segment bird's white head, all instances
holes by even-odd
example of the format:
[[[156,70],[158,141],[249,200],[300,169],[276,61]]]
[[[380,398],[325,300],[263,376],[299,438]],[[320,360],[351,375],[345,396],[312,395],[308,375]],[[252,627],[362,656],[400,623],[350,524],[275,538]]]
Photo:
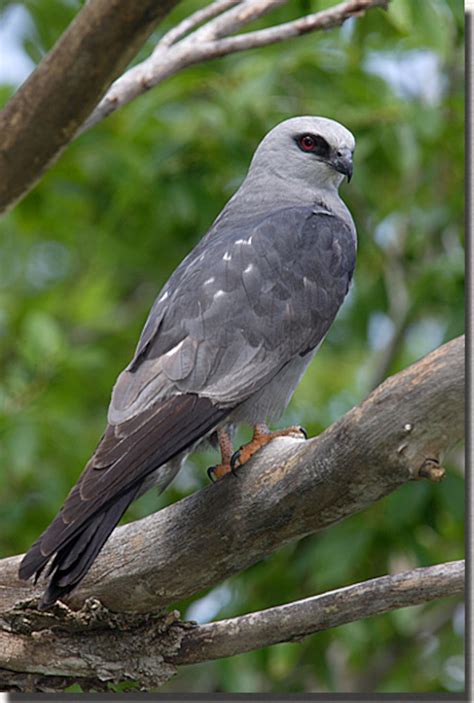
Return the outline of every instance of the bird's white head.
[[[337,189],[346,175],[349,181],[352,175],[352,158],[355,145],[355,140],[351,132],[338,122],[324,117],[302,116],[286,120],[276,126],[267,134],[258,147],[252,160],[249,175],[252,173],[262,178],[265,174],[318,189]]]

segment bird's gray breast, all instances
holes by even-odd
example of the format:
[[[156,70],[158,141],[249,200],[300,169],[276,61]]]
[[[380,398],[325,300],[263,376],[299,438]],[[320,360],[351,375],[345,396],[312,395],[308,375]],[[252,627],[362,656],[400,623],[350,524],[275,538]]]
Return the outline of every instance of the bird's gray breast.
[[[250,424],[254,424],[266,420],[270,422],[278,420],[288,405],[294,392],[319,346],[304,357],[297,355],[280,370],[271,381],[235,409],[228,420],[233,423],[245,422]]]

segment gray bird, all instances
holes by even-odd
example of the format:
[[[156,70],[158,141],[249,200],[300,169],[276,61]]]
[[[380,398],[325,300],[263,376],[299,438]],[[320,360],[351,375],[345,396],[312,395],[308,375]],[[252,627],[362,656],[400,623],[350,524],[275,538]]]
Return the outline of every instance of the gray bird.
[[[209,471],[215,479],[244,464],[257,449],[277,435],[301,435],[301,427],[270,432],[266,423],[281,416],[303,374],[328,331],[348,291],[356,258],[356,232],[352,218],[337,190],[346,175],[350,181],[355,140],[347,129],[331,119],[308,116],[286,120],[270,131],[257,148],[244,182],[222,211],[205,236],[177,268],[160,293],[151,310],[132,361],[120,375],[113,390],[105,432],[97,448],[55,519],[26,554],[20,566],[20,578],[38,577],[49,561],[48,584],[39,607],[46,608],[79,584],[130,503],[156,483],[162,491],[172,481],[186,455],[205,440],[217,440],[221,450],[221,463]],[[236,454],[232,452],[232,428],[240,421],[254,426],[253,440]]]

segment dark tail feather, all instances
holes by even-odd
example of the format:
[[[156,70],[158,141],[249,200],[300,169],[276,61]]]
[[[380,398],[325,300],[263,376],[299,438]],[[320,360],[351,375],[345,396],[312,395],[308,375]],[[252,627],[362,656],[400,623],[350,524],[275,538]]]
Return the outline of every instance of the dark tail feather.
[[[136,487],[120,498],[106,510],[93,519],[64,546],[57,552],[48,571],[49,582],[38,606],[40,610],[48,609],[57,599],[66,595],[75,588],[85,575],[111,533],[130,504],[136,496],[140,487]]]
[[[47,574],[50,580],[40,606],[44,610],[57,599],[73,590],[85,575],[110,534],[131,502],[136,498],[147,475],[187,449],[213,429],[231,410],[215,407],[208,399],[185,393],[149,407],[139,416],[121,425],[118,432],[109,425],[96,451],[68,496],[62,509],[24,557],[19,570],[20,579],[27,579],[34,576],[36,581],[52,558]]]

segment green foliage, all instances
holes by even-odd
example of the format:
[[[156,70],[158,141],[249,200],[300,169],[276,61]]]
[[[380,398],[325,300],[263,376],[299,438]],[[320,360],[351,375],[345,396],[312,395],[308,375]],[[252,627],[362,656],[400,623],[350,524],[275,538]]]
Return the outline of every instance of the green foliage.
[[[338,119],[352,130],[358,139],[353,183],[341,189],[359,229],[359,249],[355,285],[328,338],[295,395],[283,421],[304,423],[311,433],[318,433],[368,393],[378,378],[400,370],[436,346],[463,332],[463,9],[461,0],[393,0],[388,13],[378,10],[335,30],[189,68],[123,109],[72,144],[33,192],[0,223],[0,480],[1,484],[0,551],[3,557],[27,549],[57,511],[101,435],[112,384],[130,357],[154,296],[180,260],[199,239],[244,176],[252,151],[265,132],[280,120],[299,114],[321,114]],[[193,602],[178,603],[183,615],[221,618],[260,609],[405,568],[463,557],[463,481],[460,449],[447,458],[448,477],[442,485],[411,484],[329,530],[290,545]],[[184,669],[165,687],[167,691],[298,692],[321,691],[462,691],[462,613],[459,601],[450,599],[346,625],[303,641]],[[47,51],[82,3],[63,0],[46,3],[25,2],[33,22],[24,48],[35,61]],[[163,497],[148,493],[127,512],[127,520],[136,519],[205,485],[205,467],[215,462],[212,453],[194,457]],[[263,27],[333,3],[312,1],[282,9],[260,23]],[[160,29],[160,33],[201,3],[183,2]],[[10,90],[0,85],[0,98],[6,100]],[[387,365],[383,361],[387,348],[393,348]]]

